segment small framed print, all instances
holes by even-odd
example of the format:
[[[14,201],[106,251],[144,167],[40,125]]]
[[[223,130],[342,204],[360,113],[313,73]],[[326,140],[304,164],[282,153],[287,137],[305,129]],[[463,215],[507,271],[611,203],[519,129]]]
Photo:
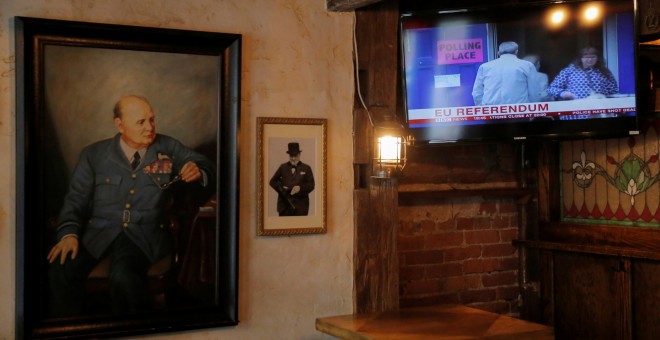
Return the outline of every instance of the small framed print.
[[[257,117],[258,198],[258,236],[326,233],[326,184],[327,150],[326,135],[327,119],[303,118]]]

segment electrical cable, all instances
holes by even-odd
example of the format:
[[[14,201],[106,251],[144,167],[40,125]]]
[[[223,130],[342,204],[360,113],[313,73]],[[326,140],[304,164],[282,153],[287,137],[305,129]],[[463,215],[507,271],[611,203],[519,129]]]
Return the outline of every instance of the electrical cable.
[[[360,85],[359,70],[359,61],[357,45],[356,30],[356,25],[357,19],[356,14],[354,9],[353,14],[353,42],[354,54],[355,62],[354,60],[355,73],[356,89],[360,102],[367,113],[369,120],[371,126],[374,127],[374,123],[370,111],[365,103],[361,93]]]

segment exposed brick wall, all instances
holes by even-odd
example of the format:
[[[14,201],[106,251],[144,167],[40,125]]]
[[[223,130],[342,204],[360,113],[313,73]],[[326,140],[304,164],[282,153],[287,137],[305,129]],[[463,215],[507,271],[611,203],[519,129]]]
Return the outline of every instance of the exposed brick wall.
[[[514,198],[504,196],[486,200],[478,196],[458,198],[445,198],[416,201],[411,204],[400,204],[398,240],[400,299],[400,307],[424,306],[445,303],[457,303],[503,314],[517,315],[519,308],[518,279],[518,251],[510,242],[518,236],[518,207]],[[516,187],[515,147],[509,144],[480,144],[473,145],[437,148],[416,148],[408,155],[412,162],[404,171],[400,188],[413,187],[417,190],[447,187],[453,189],[471,187],[483,188]]]
[[[462,200],[431,205],[400,206],[399,210],[400,226],[398,240],[398,247],[400,263],[400,307],[422,306],[443,303],[459,303],[503,314],[516,314],[518,310],[518,251],[510,242],[518,235],[517,214],[514,200],[503,200],[463,199]]]

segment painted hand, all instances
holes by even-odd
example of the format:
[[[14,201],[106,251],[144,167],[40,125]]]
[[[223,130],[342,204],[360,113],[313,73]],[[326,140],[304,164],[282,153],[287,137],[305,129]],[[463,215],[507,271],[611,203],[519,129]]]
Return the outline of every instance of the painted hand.
[[[202,176],[201,172],[196,163],[189,161],[183,166],[180,172],[181,178],[184,182],[193,182],[198,180],[202,178]]]
[[[71,259],[75,259],[77,255],[78,251],[79,243],[77,237],[71,236],[65,236],[52,248],[48,255],[48,259],[49,263],[53,263],[60,256],[60,264],[64,264],[66,260],[69,253],[71,254]]]

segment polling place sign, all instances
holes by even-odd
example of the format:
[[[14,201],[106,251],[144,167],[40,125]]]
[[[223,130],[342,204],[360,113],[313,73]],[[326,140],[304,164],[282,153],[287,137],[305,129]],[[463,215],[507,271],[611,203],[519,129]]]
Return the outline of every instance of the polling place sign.
[[[438,65],[474,63],[480,63],[484,61],[483,41],[479,38],[473,39],[449,40],[438,40],[437,45],[438,59],[437,61]]]

